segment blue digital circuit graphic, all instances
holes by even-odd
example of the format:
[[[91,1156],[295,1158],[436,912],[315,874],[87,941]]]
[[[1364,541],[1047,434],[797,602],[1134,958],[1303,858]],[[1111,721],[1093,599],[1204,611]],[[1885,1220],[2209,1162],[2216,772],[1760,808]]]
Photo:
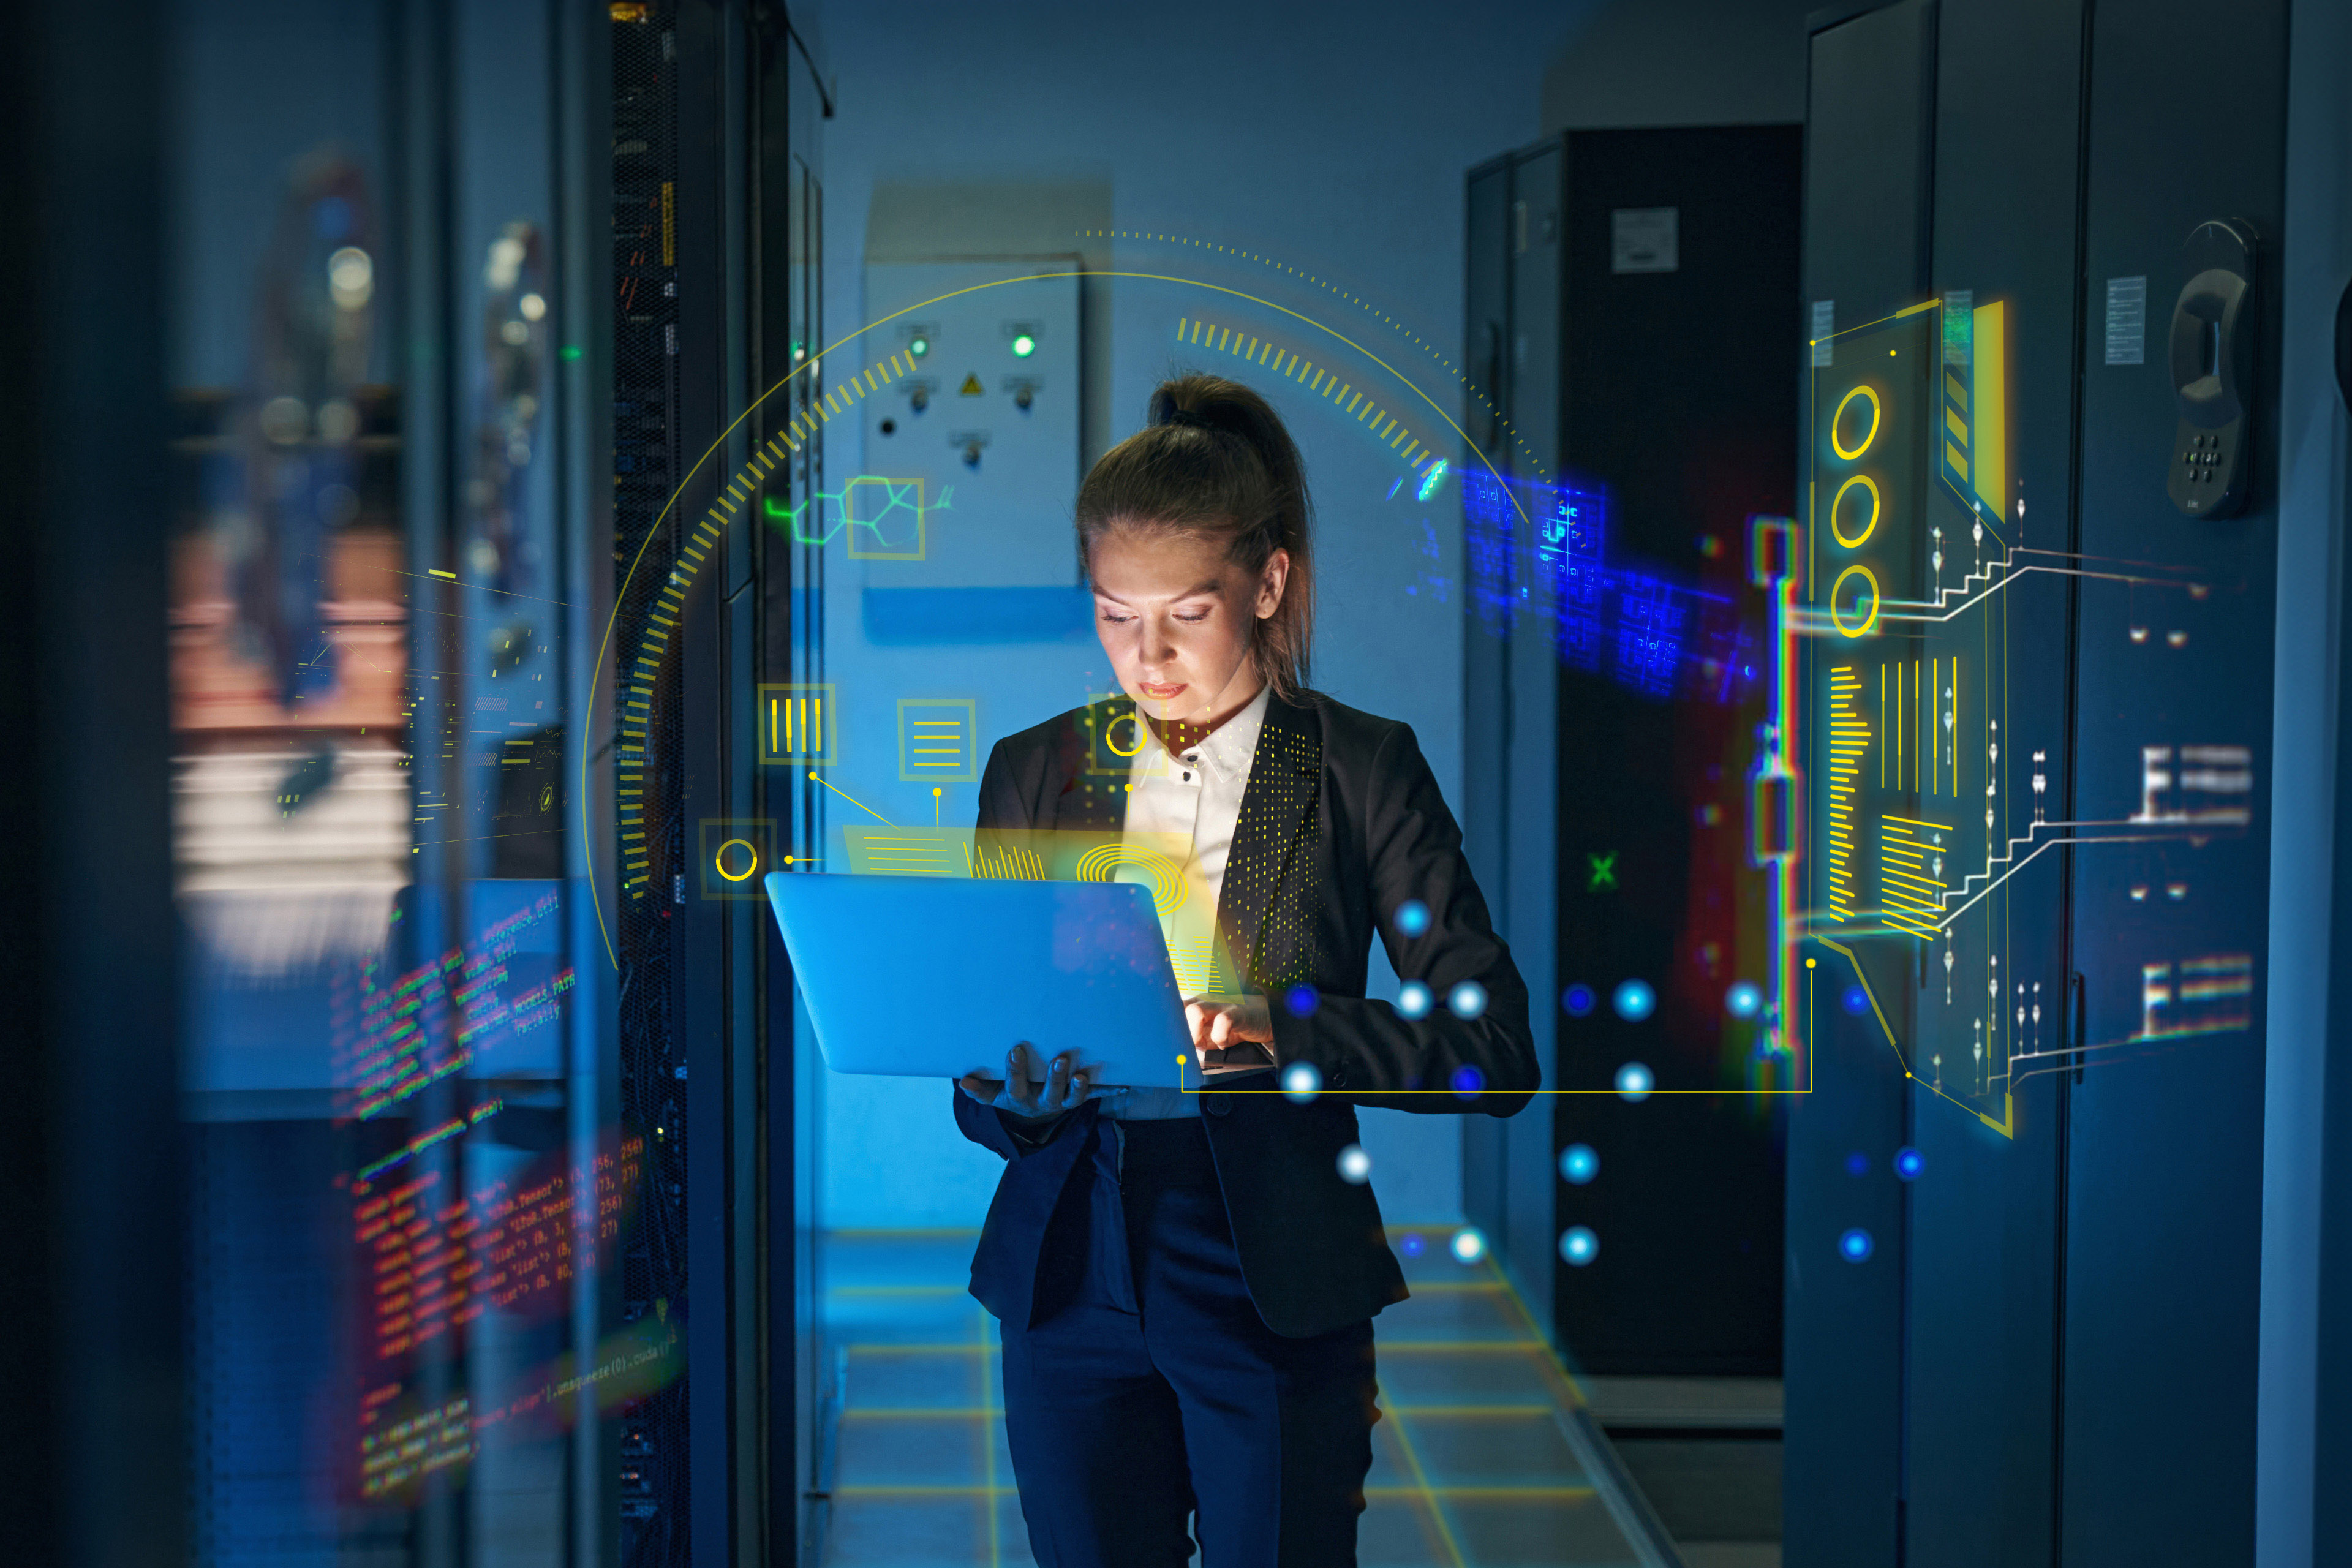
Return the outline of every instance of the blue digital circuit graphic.
[[[1545,625],[1564,665],[1603,675],[1654,699],[1693,697],[1722,703],[1741,700],[1759,679],[1759,652],[1733,600],[1673,581],[1661,574],[1607,559],[1607,495],[1598,489],[1465,470],[1462,479],[1465,524],[1465,608],[1493,635],[1503,636],[1527,624]]]

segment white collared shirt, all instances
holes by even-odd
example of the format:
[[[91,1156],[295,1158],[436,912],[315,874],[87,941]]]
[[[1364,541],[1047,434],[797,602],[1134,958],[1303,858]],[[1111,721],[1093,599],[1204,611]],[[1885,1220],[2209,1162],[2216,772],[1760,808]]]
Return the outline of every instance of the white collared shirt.
[[[1139,714],[1137,722],[1147,739],[1131,762],[1124,830],[1127,841],[1147,854],[1181,839],[1191,850],[1181,864],[1182,896],[1161,921],[1184,999],[1238,988],[1231,959],[1223,957],[1216,912],[1243,800],[1271,692],[1267,687],[1240,711],[1192,748],[1171,754]],[[1198,1114],[1198,1096],[1176,1090],[1130,1089],[1104,1091],[1106,1113],[1123,1120],[1150,1120]],[[1149,875],[1133,865],[1120,867],[1118,880],[1146,880]]]

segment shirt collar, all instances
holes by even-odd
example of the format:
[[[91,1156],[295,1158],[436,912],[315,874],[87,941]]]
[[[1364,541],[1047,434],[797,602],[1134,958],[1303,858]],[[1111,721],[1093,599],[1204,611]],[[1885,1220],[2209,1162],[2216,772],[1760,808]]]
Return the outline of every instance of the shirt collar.
[[[1249,704],[1204,739],[1196,749],[1203,771],[1221,784],[1230,784],[1247,773],[1254,756],[1271,695],[1271,687],[1264,687]]]

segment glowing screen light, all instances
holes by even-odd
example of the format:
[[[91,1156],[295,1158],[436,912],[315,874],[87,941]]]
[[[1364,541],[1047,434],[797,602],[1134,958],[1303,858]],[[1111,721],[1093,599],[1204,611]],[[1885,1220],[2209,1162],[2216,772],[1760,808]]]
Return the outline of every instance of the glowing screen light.
[[[1592,1011],[1596,1004],[1596,994],[1590,985],[1579,983],[1565,987],[1561,996],[1561,1005],[1571,1016],[1583,1017]]]
[[[1906,1147],[1898,1150],[1894,1159],[1893,1167],[1896,1175],[1906,1182],[1916,1180],[1924,1167],[1924,1159],[1916,1149]]]
[[[1846,1230],[1841,1237],[1838,1244],[1840,1254],[1849,1262],[1859,1263],[1867,1259],[1874,1250],[1874,1241],[1868,1231],[1858,1227]]]
[[[1483,1258],[1486,1249],[1486,1239],[1477,1228],[1466,1226],[1454,1233],[1449,1244],[1450,1249],[1457,1261],[1465,1265],[1474,1264]]]
[[[1443,480],[1448,467],[1446,459],[1439,458],[1429,466],[1419,488],[1417,498],[1420,502],[1425,503],[1429,501]]]
[[[1751,983],[1743,981],[1733,984],[1727,993],[1726,1003],[1727,1010],[1733,1016],[1743,1019],[1754,1016],[1760,1009],[1762,998],[1759,988]]]
[[[1620,984],[1612,993],[1612,1005],[1620,1016],[1629,1022],[1639,1022],[1648,1017],[1654,1010],[1656,999],[1654,988],[1640,979],[1629,979]]]
[[[1305,1104],[1313,1101],[1319,1092],[1321,1080],[1319,1071],[1313,1064],[1302,1061],[1293,1063],[1284,1069],[1281,1078],[1282,1091],[1286,1099],[1294,1103]]]
[[[1596,1151],[1587,1144],[1576,1142],[1561,1151],[1559,1163],[1562,1177],[1571,1184],[1583,1185],[1594,1180],[1601,1165]]]
[[[1646,1066],[1639,1062],[1628,1062],[1620,1068],[1615,1078],[1615,1088],[1621,1098],[1631,1103],[1638,1103],[1646,1099],[1654,1088],[1654,1075]]]
[[[1396,924],[1401,933],[1408,937],[1418,937],[1427,930],[1430,922],[1430,912],[1425,903],[1419,900],[1408,900],[1399,906],[1395,914]]]
[[[1400,989],[1396,1010],[1408,1019],[1419,1019],[1428,1013],[1433,1002],[1433,994],[1427,985],[1418,981],[1407,981]]]
[[[1484,987],[1474,980],[1465,980],[1454,985],[1448,996],[1448,1007],[1456,1016],[1465,1020],[1475,1019],[1484,1013],[1487,1000],[1487,994]]]
[[[1035,352],[1036,342],[1033,335],[1024,332],[1017,335],[1012,340],[1012,351],[1016,357],[1028,357]]]
[[[1342,1180],[1353,1184],[1363,1184],[1369,1178],[1372,1163],[1370,1156],[1357,1143],[1349,1143],[1339,1151],[1337,1160],[1337,1170]]]
[[[1565,1230],[1560,1237],[1559,1249],[1563,1260],[1574,1267],[1582,1267],[1591,1263],[1598,1254],[1598,1241],[1596,1234],[1588,1226],[1575,1226]]]

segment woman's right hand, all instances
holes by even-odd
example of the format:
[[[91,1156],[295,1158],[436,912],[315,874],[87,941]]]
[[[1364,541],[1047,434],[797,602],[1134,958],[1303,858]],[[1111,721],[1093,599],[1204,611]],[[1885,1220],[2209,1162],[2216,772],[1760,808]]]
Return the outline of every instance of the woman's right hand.
[[[1033,1118],[1059,1114],[1083,1102],[1091,1089],[1082,1070],[1075,1073],[1068,1052],[1054,1058],[1042,1086],[1033,1083],[1028,1067],[1030,1047],[1019,1042],[1008,1052],[1005,1079],[992,1079],[976,1072],[958,1079],[960,1089],[974,1100]]]

